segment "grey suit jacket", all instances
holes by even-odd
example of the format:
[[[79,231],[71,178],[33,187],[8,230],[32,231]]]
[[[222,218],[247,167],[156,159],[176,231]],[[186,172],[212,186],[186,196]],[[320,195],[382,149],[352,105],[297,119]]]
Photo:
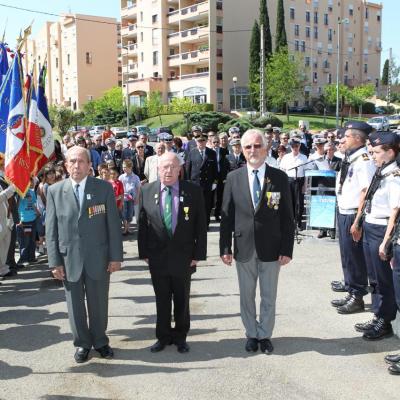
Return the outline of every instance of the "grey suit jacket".
[[[78,281],[83,270],[95,281],[107,278],[107,266],[110,261],[123,261],[122,238],[120,224],[120,220],[112,187],[109,183],[89,176],[86,183],[83,202],[80,212],[74,196],[71,180],[67,179],[49,187],[47,196],[46,219],[46,241],[48,253],[49,267],[65,266],[66,280],[72,282]]]

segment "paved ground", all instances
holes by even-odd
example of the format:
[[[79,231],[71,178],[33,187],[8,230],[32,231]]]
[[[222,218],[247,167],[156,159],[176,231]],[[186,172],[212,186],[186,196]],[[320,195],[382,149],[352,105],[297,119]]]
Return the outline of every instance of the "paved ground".
[[[390,376],[383,361],[384,354],[399,350],[400,342],[396,337],[375,343],[364,342],[353,328],[353,323],[369,319],[369,313],[346,316],[339,316],[329,304],[334,295],[329,289],[329,282],[340,277],[337,244],[328,240],[307,239],[295,247],[295,260],[281,271],[278,298],[277,318],[273,341],[275,352],[270,357],[260,353],[249,355],[244,350],[243,331],[239,313],[239,299],[235,268],[223,267],[219,260],[217,247],[218,233],[209,233],[209,258],[194,276],[191,301],[192,325],[190,336],[191,352],[182,356],[173,345],[161,353],[153,356],[148,349],[154,340],[155,304],[147,267],[137,259],[136,241],[125,241],[126,260],[123,271],[112,276],[110,299],[109,332],[116,359],[107,362],[92,354],[89,362],[82,365],[75,365],[62,287],[48,277],[43,265],[31,268],[20,274],[17,279],[4,281],[0,288],[0,399],[8,400],[17,399],[83,399],[288,399],[398,399],[400,377]]]

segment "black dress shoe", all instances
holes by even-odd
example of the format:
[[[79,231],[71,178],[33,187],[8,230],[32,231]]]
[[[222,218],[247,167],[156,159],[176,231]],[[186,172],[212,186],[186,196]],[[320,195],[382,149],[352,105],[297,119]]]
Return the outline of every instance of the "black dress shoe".
[[[2,276],[7,277],[13,277],[19,274],[18,273],[15,269],[10,269],[8,273]]]
[[[324,230],[320,230],[317,236],[318,240],[319,239],[323,238],[327,236],[327,232]]]
[[[337,282],[339,283],[331,283],[331,287],[332,291],[337,292],[347,292],[347,290],[345,286],[342,282]]]
[[[364,302],[362,298],[356,297],[353,294],[345,305],[337,307],[337,312],[340,314],[350,314],[364,311]]]
[[[188,342],[184,342],[176,344],[177,348],[177,351],[180,353],[186,353],[190,351],[190,348],[188,344],[186,343]]]
[[[96,349],[95,349],[100,355],[103,358],[107,359],[111,359],[115,356],[114,355],[112,348],[108,345],[106,345],[100,348]]]
[[[258,340],[255,338],[248,338],[246,343],[245,350],[248,352],[256,352],[258,349]]]
[[[373,328],[376,323],[378,319],[375,315],[371,320],[364,323],[356,323],[354,326],[355,330],[358,332],[364,333],[364,332],[369,330]]]
[[[393,355],[388,355],[384,357],[385,362],[389,364],[395,364],[400,362],[400,354],[391,354]]]
[[[270,354],[272,353],[274,349],[272,344],[270,340],[268,339],[261,339],[260,341],[259,339],[260,349],[262,353]]]
[[[400,375],[400,363],[395,363],[397,364],[394,364],[388,367],[388,370],[390,374],[395,375]]]
[[[74,357],[75,361],[78,363],[82,363],[87,361],[89,355],[90,349],[87,349],[82,347],[78,347],[76,350]]]
[[[371,329],[363,333],[363,338],[367,340],[379,340],[393,336],[393,331],[391,323],[385,322],[384,318],[378,318],[377,322],[374,325]]]
[[[335,299],[331,301],[331,305],[334,307],[339,307],[344,305],[350,300],[351,294],[349,293],[345,298],[341,299]]]
[[[150,348],[150,351],[153,353],[159,352],[163,350],[166,346],[166,344],[159,341],[155,342]]]

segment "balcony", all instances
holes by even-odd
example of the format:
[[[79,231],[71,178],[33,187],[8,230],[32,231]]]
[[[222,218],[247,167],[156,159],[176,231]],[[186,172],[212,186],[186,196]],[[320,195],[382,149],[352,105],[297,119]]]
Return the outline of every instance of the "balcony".
[[[128,18],[133,16],[137,14],[137,3],[135,2],[131,3],[133,4],[128,5],[125,7],[121,8],[121,18]]]
[[[176,46],[182,43],[195,43],[204,42],[204,38],[208,38],[209,34],[208,25],[204,25],[202,26],[196,27],[185,30],[178,32],[174,32],[168,35],[168,46]]]
[[[174,67],[182,65],[194,65],[203,64],[206,62],[208,62],[210,54],[208,49],[204,50],[195,50],[178,54],[172,55],[168,57],[170,67]]]
[[[121,29],[121,36],[126,38],[133,37],[137,35],[137,24],[130,24],[126,26],[123,26]]]
[[[169,77],[168,79],[169,81],[182,79],[194,79],[207,77],[209,76],[209,72],[207,71],[208,72],[195,73],[178,75]]]

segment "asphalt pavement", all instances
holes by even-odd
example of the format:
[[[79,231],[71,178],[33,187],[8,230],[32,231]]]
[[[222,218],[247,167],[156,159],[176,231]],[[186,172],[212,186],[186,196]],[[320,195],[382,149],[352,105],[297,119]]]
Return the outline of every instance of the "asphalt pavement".
[[[245,353],[244,333],[239,312],[239,300],[236,268],[223,266],[218,257],[218,228],[214,224],[209,235],[208,260],[201,263],[193,277],[191,303],[191,329],[188,341],[192,350],[187,354],[179,354],[174,346],[168,346],[165,351],[154,355],[148,350],[155,340],[155,308],[154,295],[146,265],[138,259],[135,237],[131,236],[124,241],[125,259],[123,270],[112,275],[108,331],[115,356],[113,360],[102,360],[93,350],[87,363],[77,365],[73,358],[74,350],[68,324],[63,288],[50,277],[44,262],[22,271],[16,278],[4,281],[0,288],[0,399],[92,400],[139,399],[308,399],[398,399],[400,377],[390,376],[383,360],[385,354],[400,351],[400,340],[395,337],[376,342],[365,342],[353,328],[354,323],[370,319],[370,312],[340,316],[330,304],[335,295],[330,289],[330,281],[341,277],[337,240],[306,238],[300,244],[296,244],[293,263],[281,268],[278,294],[276,324],[272,341],[276,351],[271,355]]]

